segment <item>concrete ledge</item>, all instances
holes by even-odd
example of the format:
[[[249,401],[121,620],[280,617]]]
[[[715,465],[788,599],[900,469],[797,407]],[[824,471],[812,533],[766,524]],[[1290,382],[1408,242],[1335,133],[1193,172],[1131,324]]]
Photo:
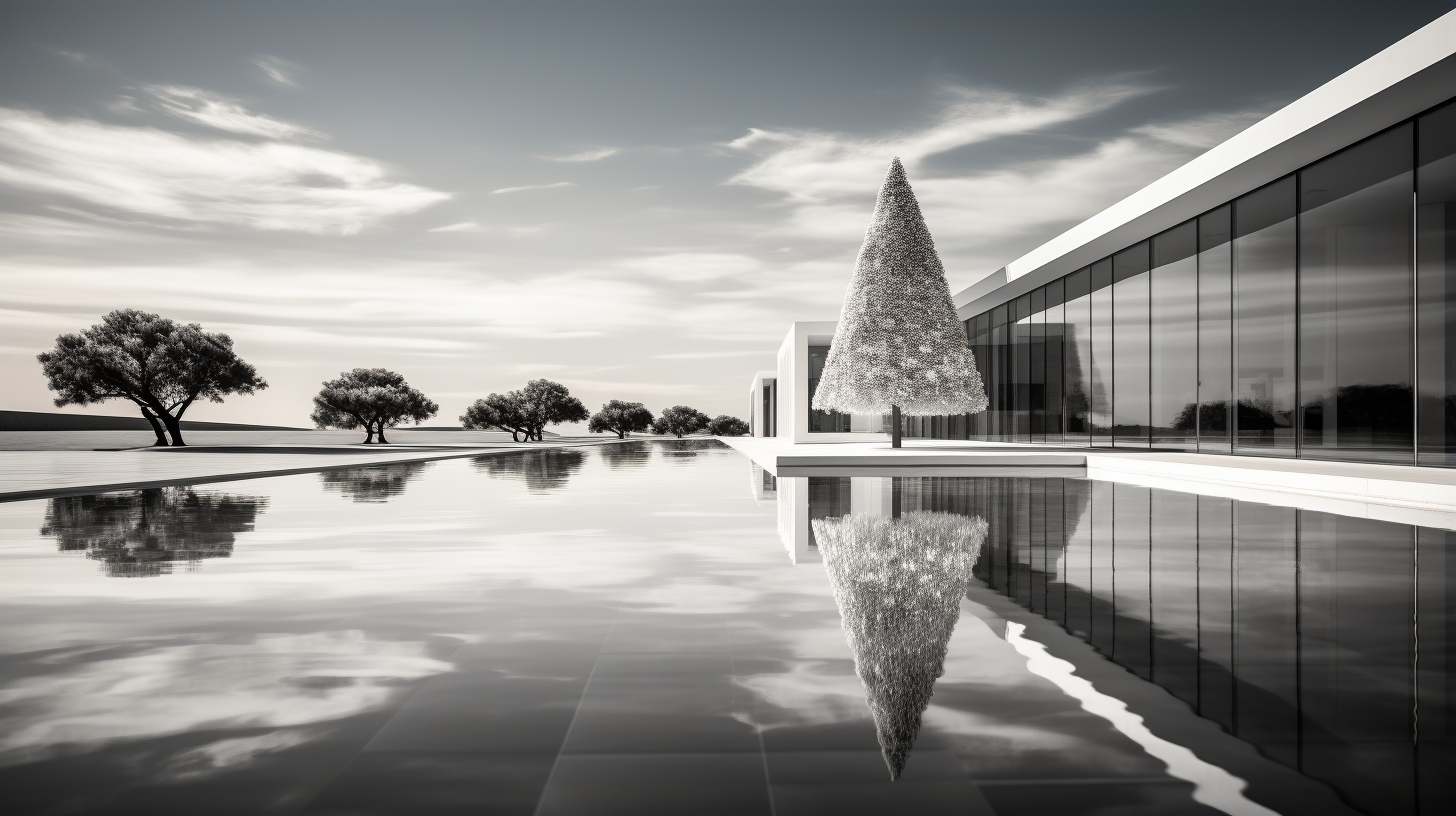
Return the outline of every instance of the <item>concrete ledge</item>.
[[[233,446],[210,450],[201,446],[182,455],[183,448],[171,452],[178,455],[157,455],[168,449],[144,449],[120,451],[0,451],[0,502],[18,501],[180,485],[215,483],[321,471],[330,469],[520,453],[536,450],[616,444],[630,440],[602,440],[537,443],[490,447],[429,447],[362,450],[346,446],[325,457],[317,446],[294,452],[285,446],[264,446],[261,450],[248,448],[238,452]]]
[[[776,438],[721,438],[775,476],[949,476],[1082,477],[1407,524],[1456,530],[1456,469],[1149,451],[1083,450],[1027,445],[1007,445],[949,440],[906,440],[901,451],[890,450],[885,444],[796,444]]]

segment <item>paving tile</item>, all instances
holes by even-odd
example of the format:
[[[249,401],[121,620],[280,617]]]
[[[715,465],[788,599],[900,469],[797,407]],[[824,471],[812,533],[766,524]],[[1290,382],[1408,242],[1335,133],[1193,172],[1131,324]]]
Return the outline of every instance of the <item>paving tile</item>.
[[[703,752],[759,752],[761,747],[756,731],[739,705],[740,693],[731,676],[728,655],[721,653],[603,655],[583,697],[564,749],[566,753],[652,753],[674,751]]]
[[[991,816],[995,814],[953,754],[931,751],[912,754],[901,779],[892,781],[882,755],[877,751],[799,751],[770,753],[766,756],[776,816],[880,814],[914,814],[918,816],[960,815]]]
[[[486,673],[458,673],[436,676],[411,697],[365,747],[368,752],[455,752],[478,753],[557,752],[565,739],[586,685],[585,678],[550,679],[501,677]]]
[[[532,816],[556,758],[551,754],[491,755],[403,753],[364,753],[301,812],[310,816],[437,816],[460,814],[498,814],[502,816]]]
[[[656,754],[562,755],[540,804],[539,816],[742,816],[772,814],[761,755],[756,753],[733,754]]]

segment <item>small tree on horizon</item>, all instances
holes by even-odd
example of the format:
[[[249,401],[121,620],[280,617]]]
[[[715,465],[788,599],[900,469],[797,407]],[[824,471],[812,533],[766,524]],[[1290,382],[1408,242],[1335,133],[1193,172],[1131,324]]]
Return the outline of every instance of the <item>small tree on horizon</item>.
[[[711,420],[707,427],[708,432],[715,436],[746,436],[750,431],[749,425],[741,419],[727,415],[720,415]]]
[[[104,316],[102,322],[78,333],[57,336],[55,349],[37,356],[50,389],[60,394],[53,402],[58,407],[93,404],[115,399],[126,399],[135,403],[155,433],[157,446],[175,445],[185,446],[180,426],[183,415],[198,399],[221,403],[228,394],[250,394],[269,386],[252,367],[235,354],[228,334],[204,332],[199,324],[184,324],[134,309],[118,309]]]
[[[521,442],[519,435],[524,434],[526,441],[542,441],[545,427],[550,424],[585,421],[591,415],[580,400],[571,396],[566,386],[544,379],[530,380],[524,388],[504,394],[493,394],[472,404],[460,419],[466,429],[483,430],[494,428],[511,432],[514,441]]]
[[[435,415],[439,406],[417,390],[409,386],[401,375],[383,368],[356,368],[333,380],[325,382],[319,394],[313,398],[315,409],[311,416],[318,428],[364,429],[366,434],[365,444],[373,444],[377,434],[379,444],[388,444],[384,429],[395,427],[405,421],[418,423]]]
[[[651,423],[651,432],[662,435],[672,434],[678,438],[701,431],[707,428],[711,420],[708,416],[697,410],[687,406],[677,405],[664,410],[661,415]]]
[[[619,439],[628,437],[632,432],[644,432],[650,429],[654,418],[652,412],[641,403],[611,400],[604,404],[601,411],[591,416],[588,425],[588,431],[592,433],[602,433],[609,432],[616,433]]]
[[[941,262],[900,160],[894,158],[884,179],[842,308],[840,320],[811,403],[813,409],[856,414],[893,414],[893,447],[900,447],[900,414],[928,416],[983,412],[987,405],[983,386],[950,294]]]

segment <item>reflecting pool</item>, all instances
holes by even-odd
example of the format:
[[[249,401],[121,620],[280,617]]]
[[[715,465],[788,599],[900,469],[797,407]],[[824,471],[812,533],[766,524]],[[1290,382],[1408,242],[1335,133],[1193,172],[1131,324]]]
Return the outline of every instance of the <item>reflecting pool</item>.
[[[971,813],[975,814],[1448,813],[1452,633],[1453,533],[1073,478],[773,477],[714,441],[628,443],[0,504],[0,813],[629,814]]]

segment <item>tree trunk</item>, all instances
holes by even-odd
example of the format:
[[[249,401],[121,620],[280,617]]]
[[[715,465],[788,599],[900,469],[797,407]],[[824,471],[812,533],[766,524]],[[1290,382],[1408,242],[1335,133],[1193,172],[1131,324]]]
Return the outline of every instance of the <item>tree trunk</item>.
[[[617,434],[619,439],[626,439],[626,432],[618,429]]]
[[[374,431],[372,423],[366,423],[363,424],[366,431],[366,439],[363,444],[373,444],[374,438]]]
[[[171,438],[171,446],[186,446],[180,427],[180,419],[167,413],[161,413],[159,417],[162,422],[165,426]]]
[[[144,406],[140,409],[142,415],[148,422],[156,436],[156,441],[153,446],[170,446],[163,427],[155,415],[147,408]]]
[[[518,435],[518,431],[514,429],[511,429],[512,438],[514,443],[518,443],[521,441]]]
[[[902,422],[900,408],[896,405],[892,405],[892,441],[891,448],[898,449],[902,447]]]
[[[383,420],[378,421],[378,428],[377,432],[378,436],[378,442],[381,444],[388,444],[388,441],[385,436],[385,425]]]

